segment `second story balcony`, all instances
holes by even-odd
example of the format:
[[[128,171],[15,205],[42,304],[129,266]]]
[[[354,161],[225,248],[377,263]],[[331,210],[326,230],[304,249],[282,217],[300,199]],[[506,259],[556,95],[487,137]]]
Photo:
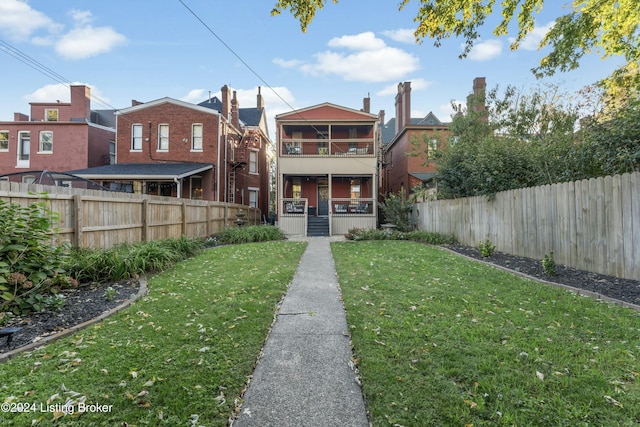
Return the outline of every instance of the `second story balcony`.
[[[348,156],[356,156],[375,157],[375,146],[373,138],[360,138],[356,139],[283,139],[280,149],[280,156],[285,157],[292,156],[315,157]]]

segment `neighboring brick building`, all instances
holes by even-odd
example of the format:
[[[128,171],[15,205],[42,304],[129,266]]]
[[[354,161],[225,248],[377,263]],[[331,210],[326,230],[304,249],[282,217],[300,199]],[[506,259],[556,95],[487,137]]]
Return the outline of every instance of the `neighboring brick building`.
[[[231,99],[228,86],[223,86],[221,102],[216,98],[197,105],[167,97],[144,103],[133,101],[131,106],[117,112],[116,165],[72,172],[79,176],[101,182],[105,186],[129,192],[234,203],[258,207],[263,215],[267,215],[269,202],[267,148],[270,143],[266,126],[264,104],[259,91],[256,108],[250,108],[252,122],[242,120],[235,91]],[[213,105],[219,105],[220,109],[215,109]]]
[[[73,169],[92,167],[109,164],[115,140],[115,124],[114,111],[108,110],[91,111],[90,88],[83,85],[70,85],[71,102],[30,103],[30,116],[19,113],[14,113],[14,121],[0,121],[0,175],[35,170],[50,170],[60,172]]]
[[[451,123],[441,121],[431,112],[422,118],[411,118],[411,86],[410,82],[399,83],[395,102],[396,116],[382,126],[382,137],[384,146],[380,190],[382,194],[403,192],[409,196],[416,187],[428,188],[435,192],[436,161],[433,155],[436,149],[442,148],[447,142],[452,133],[449,127]],[[484,93],[486,86],[485,77],[474,78],[473,87],[473,93],[475,97],[469,96],[468,101],[469,105],[475,99],[476,105],[467,106],[478,110],[484,109],[484,104],[479,96]],[[381,121],[384,122],[384,114]]]

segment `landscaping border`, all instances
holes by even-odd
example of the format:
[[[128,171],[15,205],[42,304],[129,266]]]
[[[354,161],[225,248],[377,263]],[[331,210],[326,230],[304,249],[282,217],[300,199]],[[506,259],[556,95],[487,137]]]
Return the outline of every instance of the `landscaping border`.
[[[495,264],[462,254],[446,247],[442,246],[435,246],[451,253],[473,261],[479,262],[491,267],[497,268],[512,274],[544,284],[571,291],[580,296],[584,296],[596,299],[604,302],[611,303],[616,305],[633,309],[640,312],[640,305],[630,303],[613,298],[594,292],[566,285],[541,279],[536,277]]]
[[[137,293],[131,296],[123,303],[111,309],[106,311],[94,318],[68,328],[57,333],[46,337],[39,341],[31,343],[0,355],[0,364],[23,352],[30,351],[72,334],[87,327],[99,322],[128,307],[141,298],[146,295],[148,291],[146,277],[142,276],[139,279],[139,289]]]

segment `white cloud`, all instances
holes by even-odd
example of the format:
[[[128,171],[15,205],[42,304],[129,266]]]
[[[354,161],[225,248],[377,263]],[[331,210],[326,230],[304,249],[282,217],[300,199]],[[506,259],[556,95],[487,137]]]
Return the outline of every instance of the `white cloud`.
[[[287,60],[280,58],[274,58],[272,61],[273,63],[282,67],[283,68],[295,68],[303,65],[304,63],[303,61],[297,60]]]
[[[383,49],[387,46],[384,41],[376,37],[373,32],[365,32],[355,35],[347,35],[340,37],[333,38],[328,42],[328,46],[334,48],[345,48],[358,51],[365,51]]]
[[[87,85],[91,90],[92,105],[92,108],[101,109],[109,109],[114,108],[108,105],[109,99],[103,96],[101,90],[87,83],[75,82],[68,85],[62,83],[46,85],[23,97],[26,102],[51,102],[58,101],[67,103],[70,102],[70,85]]]
[[[10,38],[20,41],[31,39],[31,43],[40,46],[54,46],[56,52],[63,57],[70,59],[83,59],[111,51],[114,47],[126,41],[125,37],[110,27],[93,27],[90,23],[94,20],[91,11],[74,9],[68,12],[74,22],[74,28],[62,35],[64,26],[55,22],[43,13],[30,7],[26,1],[18,0],[0,0],[0,33],[7,34]],[[42,30],[46,33],[34,35],[35,33]]]
[[[492,39],[494,40],[489,40],[475,44],[472,49],[467,56],[470,60],[475,61],[484,61],[492,59],[497,57],[501,55],[502,51],[502,42],[498,40]]]
[[[187,95],[183,97],[180,98],[181,101],[197,104],[207,99],[208,93],[204,90],[206,89],[194,89],[190,91],[189,91]]]
[[[25,1],[17,0],[2,0],[0,3],[0,32],[7,35],[10,39],[22,41],[26,40],[35,32],[42,29],[55,33],[60,30],[62,26],[54,22],[44,14],[31,8]]]
[[[94,20],[91,12],[77,9],[74,9],[68,12],[68,13],[72,18],[75,21],[76,25],[87,25]]]
[[[520,42],[520,47],[521,49],[533,51],[538,50],[539,45],[542,40],[555,24],[555,21],[552,21],[541,27],[535,26],[531,32]],[[515,38],[510,38],[509,40],[512,44]]]
[[[414,34],[415,30],[406,28],[405,29],[389,30],[381,32],[383,33],[381,34],[393,40],[398,42],[411,44],[415,44],[416,38]]]
[[[334,49],[314,54],[314,62],[295,60],[274,59],[274,63],[287,68],[297,67],[305,73],[316,76],[336,75],[348,81],[375,82],[381,82],[400,79],[419,68],[419,61],[417,57],[403,50],[387,46],[383,40],[376,37],[371,31],[355,35],[348,35],[331,39],[327,44]],[[347,52],[340,50],[345,48]]]
[[[99,27],[85,26],[85,27],[73,29],[58,40],[54,48],[58,54],[69,59],[82,59],[98,55],[110,51],[116,46],[125,42],[126,38],[109,27]]]
[[[433,82],[426,80],[422,78],[418,78],[414,79],[404,79],[411,82],[411,92],[425,90],[433,84]],[[398,83],[394,83],[385,87],[379,91],[375,93],[378,96],[384,96],[393,95],[397,94],[398,90]]]

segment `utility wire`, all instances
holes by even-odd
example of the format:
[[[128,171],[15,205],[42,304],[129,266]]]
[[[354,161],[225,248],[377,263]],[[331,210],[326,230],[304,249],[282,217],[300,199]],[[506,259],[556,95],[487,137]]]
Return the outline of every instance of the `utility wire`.
[[[309,121],[302,116],[299,110],[293,107],[268,83],[232,48],[208,25],[182,0],[177,0],[213,35],[213,36],[228,50],[250,71],[286,105],[306,122]],[[314,123],[310,123],[308,124],[318,133],[322,132],[312,124]]]

